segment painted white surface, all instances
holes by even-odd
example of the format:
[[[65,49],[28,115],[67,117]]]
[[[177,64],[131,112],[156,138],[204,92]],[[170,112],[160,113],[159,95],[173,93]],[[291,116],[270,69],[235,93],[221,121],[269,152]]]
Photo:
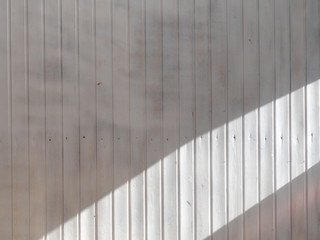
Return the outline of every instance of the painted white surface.
[[[217,240],[254,239],[319,239],[320,199],[319,113],[320,45],[320,5],[318,0],[138,0],[134,1],[124,0],[9,0],[0,2],[0,113],[0,239],[9,240],[27,239],[82,240],[102,239],[131,240],[213,239]]]

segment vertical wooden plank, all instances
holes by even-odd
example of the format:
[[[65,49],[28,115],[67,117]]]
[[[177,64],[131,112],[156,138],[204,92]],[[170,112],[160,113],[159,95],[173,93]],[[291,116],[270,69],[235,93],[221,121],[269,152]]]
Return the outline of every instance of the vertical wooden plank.
[[[61,226],[63,218],[63,204],[62,159],[62,104],[61,79],[60,38],[59,1],[45,1],[45,61],[46,101],[46,146],[46,186],[47,190],[46,199],[47,199],[46,204],[47,214],[46,223],[47,238],[48,240],[52,239],[61,239],[62,230]]]
[[[96,0],[96,71],[97,105],[97,217],[97,235],[98,239],[112,239],[113,230],[112,229],[113,224],[112,211],[113,163],[113,130],[112,83],[112,35],[111,31],[112,27],[111,22],[112,18],[111,13],[111,1],[100,0]]]
[[[62,67],[63,85],[63,160],[64,200],[64,236],[63,234],[64,240],[79,239],[78,224],[80,209],[80,201],[79,196],[80,192],[79,177],[80,166],[79,165],[79,84],[78,80],[77,37],[76,23],[77,18],[76,13],[76,4],[74,0],[62,1],[62,55],[63,69]]]
[[[80,205],[81,209],[80,228],[80,239],[95,239],[95,211],[96,189],[96,87],[95,64],[95,48],[94,13],[94,0],[89,2],[85,0],[79,0],[79,66],[80,88],[80,171]]]
[[[115,239],[128,239],[129,235],[129,202],[128,184],[130,165],[130,97],[129,64],[128,19],[128,0],[121,0],[119,1],[113,1],[113,74],[114,118],[114,189],[114,235]]]
[[[162,16],[162,2],[157,0],[148,0],[146,3],[146,90],[147,112],[147,196],[147,239],[161,239],[162,224],[162,200],[161,191],[162,187],[161,183],[162,150],[162,111],[163,107],[162,90]]]
[[[307,60],[307,109],[307,142],[308,172],[307,174],[308,178],[307,187],[308,197],[307,195],[308,223],[308,239],[313,240],[319,238],[320,234],[319,224],[320,212],[320,193],[318,189],[320,188],[319,183],[319,164],[320,159],[319,150],[319,95],[320,63],[320,5],[319,1],[313,0],[306,0],[306,38],[307,50],[306,54]]]
[[[179,70],[180,112],[180,137],[179,167],[180,197],[179,205],[180,211],[180,225],[179,234],[181,239],[194,239],[194,229],[195,225],[194,218],[194,150],[195,124],[195,90],[194,67],[194,0],[179,0]]]
[[[276,87],[275,118],[275,144],[276,170],[275,174],[276,182],[276,202],[275,200],[276,208],[275,219],[276,239],[290,239],[291,226],[290,225],[290,151],[289,153],[290,135],[289,123],[290,115],[289,107],[290,99],[290,37],[289,0],[275,0],[275,67]]]
[[[3,87],[0,91],[2,117],[0,121],[4,127],[0,127],[1,173],[0,191],[8,194],[0,200],[0,236],[5,239],[16,238],[38,239],[47,233],[47,239],[77,239],[81,228],[81,238],[157,239],[196,238],[233,239],[252,238],[277,239],[317,239],[319,232],[317,227],[319,212],[318,176],[319,150],[319,77],[320,73],[319,34],[319,3],[315,0],[265,0],[242,0],[215,1],[185,0],[142,1],[136,2],[103,0],[79,1],[79,47],[77,41],[78,31],[77,0],[55,1],[30,0],[22,2],[14,1],[0,3],[0,31],[10,33],[0,35],[0,69],[3,73]],[[260,160],[260,224],[258,206],[259,156]],[[12,142],[10,137],[12,98]],[[5,77],[7,73],[12,81],[12,87]],[[7,26],[7,14],[11,16],[8,30]],[[77,218],[81,210],[81,227]],[[113,214],[112,203],[113,196],[115,201]],[[258,237],[258,224],[262,234]],[[11,141],[13,162],[11,166]],[[11,207],[11,183],[13,200]],[[306,165],[309,173],[306,179]],[[148,167],[146,180],[144,172]],[[7,40],[12,39],[11,47]]]
[[[228,0],[227,18],[228,26],[227,25],[228,33],[228,205],[229,239],[243,239],[243,186],[243,155],[242,148],[243,144],[242,137],[242,131],[243,121],[242,117],[243,111],[243,32],[243,24],[242,1],[234,0]]]
[[[12,167],[11,156],[11,141],[10,137],[11,131],[11,114],[10,95],[11,97],[10,88],[10,75],[9,68],[10,64],[9,60],[10,46],[10,24],[10,1],[0,1],[0,32],[2,33],[0,36],[0,72],[2,73],[0,79],[1,84],[0,93],[0,109],[1,113],[0,120],[0,149],[1,153],[0,166],[0,190],[1,194],[0,203],[0,239],[12,239],[12,204],[11,171]]]
[[[195,200],[196,212],[196,239],[203,239],[210,234],[211,221],[210,214],[210,178],[211,154],[210,150],[211,140],[211,72],[210,46],[209,44],[210,38],[210,1],[196,0],[195,3],[195,68],[196,90],[196,112],[196,143],[195,147],[196,152],[195,159],[195,192],[196,196]]]
[[[244,164],[244,239],[259,239],[259,167],[259,118],[258,120],[259,112],[259,4],[258,0],[244,0],[243,5],[243,14],[244,24],[243,28],[244,52],[244,114]]]
[[[43,5],[41,0],[28,0],[28,37],[29,59],[29,119],[29,129],[30,133],[29,137],[30,175],[29,173],[30,189],[30,240],[43,238],[46,234],[46,196],[45,173],[45,129],[44,80],[44,74],[43,49],[44,45],[43,38]]]
[[[138,1],[129,1],[129,11],[130,51],[130,127],[130,154],[131,158],[130,181],[130,206],[131,212],[130,219],[131,227],[130,238],[133,240],[145,239],[145,225],[146,221],[145,214],[146,201],[145,196],[145,173],[147,169],[146,162],[146,148],[147,144],[146,131],[146,110],[145,59],[145,1],[140,0]]]
[[[291,159],[292,163],[291,170],[291,185],[292,191],[291,195],[292,207],[292,239],[307,239],[306,218],[306,187],[305,168],[306,164],[305,149],[305,95],[306,73],[306,58],[305,25],[305,1],[292,0],[290,1],[291,43]]]
[[[226,1],[222,0],[213,0],[211,4],[211,53],[212,89],[212,121],[211,125],[212,129],[212,193],[212,240],[227,240],[227,211],[227,196],[226,192],[227,188],[226,161],[226,133],[227,115],[226,111],[227,107],[227,34]]]
[[[13,239],[29,238],[29,180],[28,137],[28,89],[27,91],[28,85],[26,58],[26,6],[24,1],[12,1],[11,6],[11,80],[12,122],[12,195],[12,210],[13,218],[12,223]]]
[[[259,1],[259,20],[260,42],[260,121],[259,119],[260,127],[260,202],[260,235],[260,239],[272,239],[274,236],[274,169],[274,107],[275,90],[274,47],[274,0]]]
[[[163,165],[163,239],[177,239],[178,235],[178,184],[177,179],[179,139],[179,75],[178,66],[179,62],[178,41],[178,0],[163,0],[163,10],[162,14],[163,24],[163,149],[164,154]]]

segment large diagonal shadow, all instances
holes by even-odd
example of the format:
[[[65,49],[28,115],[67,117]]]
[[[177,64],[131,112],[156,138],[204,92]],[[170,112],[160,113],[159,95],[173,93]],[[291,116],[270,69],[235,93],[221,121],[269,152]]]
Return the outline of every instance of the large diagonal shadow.
[[[166,145],[165,150],[161,150],[161,159],[146,159],[146,149],[151,146],[155,146],[149,136],[158,136],[157,143],[159,143],[159,148],[163,149],[162,147],[167,140],[162,134],[163,128],[163,122],[159,121],[164,111],[173,118],[178,115],[179,108],[170,108],[170,110],[164,109],[162,105],[164,97],[169,102],[181,104],[176,94],[184,90],[180,88],[176,89],[167,89],[164,93],[160,87],[161,82],[153,85],[149,85],[149,89],[153,89],[153,91],[145,95],[143,91],[135,95],[131,94],[130,99],[134,99],[137,103],[141,102],[150,106],[150,109],[154,109],[154,113],[160,117],[152,122],[149,121],[147,126],[143,123],[137,123],[133,128],[129,121],[125,119],[115,123],[112,118],[100,119],[99,123],[99,128],[109,129],[109,133],[113,133],[113,129],[117,129],[121,132],[128,133],[134,132],[141,137],[140,141],[142,149],[130,149],[131,152],[134,151],[141,155],[141,165],[133,171],[130,164],[123,165],[129,169],[121,169],[121,173],[128,173],[117,178],[118,171],[112,173],[117,179],[117,181],[107,185],[94,201],[86,202],[82,202],[80,209],[73,208],[68,210],[61,222],[55,224],[46,229],[47,234],[59,228],[70,219],[78,215],[87,208],[97,204],[100,200],[109,195],[115,194],[114,192],[127,184],[138,175],[148,172],[151,168],[165,157],[177,152],[185,145],[204,135],[210,134],[211,138],[212,131],[226,125],[235,120],[239,119],[243,121],[245,115],[262,107],[273,103],[282,97],[289,96],[297,91],[304,91],[308,85],[317,87],[315,95],[319,96],[319,86],[318,82],[320,78],[319,74],[308,75],[306,81],[299,81],[294,84],[290,84],[290,79],[277,79],[280,81],[285,81],[288,86],[284,89],[275,89],[276,94],[267,95],[258,102],[251,103],[247,103],[246,107],[242,106],[244,110],[237,114],[232,114],[232,117],[227,118],[226,110],[227,106],[222,106],[221,109],[213,111],[209,110],[207,116],[215,115],[224,116],[210,123],[210,127],[198,124],[196,130],[194,123],[196,119],[201,122],[203,120],[197,114],[196,109],[191,110],[189,115],[192,120],[191,121],[181,118],[179,120],[179,126],[185,126],[185,128],[195,129],[192,137],[185,137],[185,133],[180,128],[177,132],[177,127],[175,122],[167,122],[165,127],[167,132],[173,131],[180,135],[176,137],[179,144]],[[229,219],[229,222],[206,239],[223,239],[228,229],[239,222],[245,215],[251,212],[259,212],[260,206],[267,202],[284,194],[289,194],[290,190],[293,185],[299,185],[307,179],[311,179],[308,183],[308,187],[307,192],[313,197],[308,198],[308,209],[315,209],[315,213],[319,213],[320,197],[320,164],[318,163],[290,182],[266,198],[261,200],[261,202],[239,216],[235,219]],[[196,99],[200,102],[212,101],[212,89],[216,86],[212,86],[211,79],[207,83],[210,88],[200,90],[197,87],[199,83],[197,77],[190,76],[195,88],[190,91],[190,98]],[[52,73],[60,71],[60,65],[56,63],[56,58],[50,59],[50,53],[56,52],[56,44],[51,45],[47,43],[46,48],[46,65],[45,63],[46,72]],[[51,25],[50,18],[48,18],[46,24],[46,29],[47,37],[51,39],[60,36],[55,24]],[[221,85],[225,92],[224,93],[227,98],[228,95],[228,84],[234,79],[227,79],[227,72],[231,70],[223,68],[221,72],[223,76]],[[37,116],[37,112],[29,116],[31,125],[36,125],[40,121],[45,120],[43,115]],[[96,116],[96,109],[89,109],[90,103],[83,102],[82,108],[86,109],[86,115],[91,116]],[[118,140],[118,136],[113,135],[113,145],[118,145],[117,148],[127,150],[128,146]],[[71,59],[76,55],[75,48],[70,47],[63,50],[63,54]],[[68,80],[68,73],[62,79],[64,88],[72,89],[74,82]],[[320,68],[319,63],[320,52],[315,52],[317,63],[309,63],[315,71],[319,73]],[[53,107],[49,104],[56,104],[56,102],[46,101],[47,115],[47,119],[55,114],[49,112]],[[90,58],[80,54],[82,63],[92,66],[94,65]],[[146,89],[144,81],[132,82],[130,84],[136,88]],[[306,193],[295,192],[291,197],[291,202],[300,201],[301,195]],[[32,93],[43,93],[43,84],[38,86],[34,85],[35,89],[28,89]],[[280,211],[288,210],[287,201],[277,204],[277,209]],[[47,86],[55,86],[61,84],[55,79],[50,79],[50,75],[47,79]],[[80,148],[86,144],[91,146],[92,143],[84,142],[84,136],[78,136]],[[171,74],[176,73],[183,68],[187,68],[190,66],[185,66],[179,65],[178,68],[171,68]],[[248,91],[246,97],[248,99],[256,99],[256,92]],[[64,72],[73,72],[74,68],[70,69],[62,61],[62,68]],[[105,78],[101,80],[101,86],[107,85],[110,88],[110,79]],[[166,21],[176,22],[176,15],[167,15]],[[54,202],[55,196],[62,195],[55,192],[44,193],[52,197],[51,201]],[[67,38],[71,36],[62,36],[62,38],[72,45],[76,40]],[[90,129],[92,125],[92,121],[88,123],[84,122],[81,127]],[[50,97],[55,96],[56,92],[50,92],[50,89],[47,87],[46,95]],[[86,172],[86,174],[96,177],[96,168],[92,168],[92,172]],[[181,15],[179,21],[189,21],[189,16],[185,16]],[[33,42],[29,42],[30,50],[38,49],[38,46],[34,46]],[[115,164],[123,159],[115,158],[109,161]],[[88,189],[88,192],[81,192],[82,195],[91,194],[95,191]],[[128,71],[130,76],[134,76],[136,70]],[[129,109],[113,109],[113,115],[115,111],[126,111]],[[313,133],[313,138],[319,138],[319,133],[317,132]],[[139,113],[147,118],[147,113],[143,110]],[[87,68],[81,69],[80,65],[80,79],[82,74]],[[79,129],[78,123],[75,121],[73,128]],[[20,96],[12,96],[20,99],[24,102],[24,97]],[[47,126],[53,133],[54,131],[54,126]],[[93,159],[86,159],[82,158],[78,161],[90,161]],[[76,179],[70,179],[77,183],[79,176],[75,175]],[[133,43],[132,46],[141,46],[141,43]],[[41,129],[35,134],[44,134]],[[142,65],[148,65],[150,63],[142,61]],[[179,83],[189,80],[181,78]],[[78,107],[78,103],[75,99],[75,108]],[[301,59],[298,62],[304,63],[305,59]],[[170,62],[170,53],[166,60]],[[57,140],[51,137],[49,142]],[[37,240],[44,236],[35,236]],[[137,47],[138,56],[141,50]],[[57,120],[58,124],[62,124],[58,118]],[[113,44],[116,45],[121,43],[114,42]],[[314,48],[319,51],[319,46]],[[103,69],[106,66],[98,66]],[[96,82],[92,81],[92,84],[96,85]],[[107,105],[113,105],[109,101]],[[130,162],[130,158],[124,160]],[[243,138],[243,136],[237,136],[235,137]],[[37,76],[30,76],[36,79]],[[64,139],[69,136],[62,136]],[[80,181],[85,182],[86,178]],[[21,52],[21,56],[26,53]],[[39,83],[43,80],[39,78]],[[103,89],[107,92],[107,87]],[[84,90],[81,94],[86,94]],[[77,146],[74,151],[78,151]],[[302,66],[293,66],[297,68]],[[85,81],[90,81],[93,79],[89,79]],[[112,81],[118,81],[116,78]],[[243,90],[246,91],[246,85]],[[317,111],[319,106],[317,102]],[[131,112],[136,109],[130,109]],[[63,142],[60,143],[62,148]],[[111,37],[106,35],[106,38]],[[212,58],[216,57],[213,54]],[[192,59],[193,63],[196,60]],[[117,69],[117,66],[112,67]],[[242,159],[239,156],[239,161]],[[215,162],[215,159],[210,160]],[[276,160],[281,162],[281,159]],[[307,177],[312,175],[312,178]],[[62,184],[61,189],[64,189]],[[153,76],[157,78],[160,76]],[[79,162],[78,168],[81,164]]]
[[[290,202],[287,201],[290,195],[292,186],[300,186],[300,190],[291,195],[291,203],[303,200],[303,196],[306,194],[305,189],[301,184],[305,183],[306,179],[309,179],[307,193],[308,191],[308,199],[307,203],[308,209],[308,213],[312,215],[312,220],[317,215],[320,205],[320,185],[319,183],[320,165],[319,163],[310,168],[310,169],[279,189],[275,192],[259,202],[259,204],[255,205],[236,218],[232,220],[227,224],[213,233],[212,235],[207,237],[205,240],[226,239],[228,228],[232,228],[239,224],[239,221],[243,221],[244,217],[250,215],[257,216],[257,213],[260,212],[260,206],[271,201],[271,203],[275,199],[283,199],[286,201],[277,201],[277,212],[278,222],[275,234],[278,232],[282,232],[282,237],[285,239],[292,239],[292,233],[290,227],[288,229],[288,219],[292,218],[289,214],[291,209]],[[245,231],[248,231],[247,234],[242,229],[237,233],[239,237],[243,236],[252,236],[247,239],[260,239],[264,233],[254,235],[250,234],[250,227]],[[313,229],[313,234],[308,235],[308,239],[318,239],[320,235],[319,229]],[[246,218],[250,220],[245,224],[249,226],[256,225],[257,218]],[[306,214],[306,208],[300,208],[296,210],[296,214],[302,216]],[[310,228],[313,228],[319,224],[319,222],[312,222]]]

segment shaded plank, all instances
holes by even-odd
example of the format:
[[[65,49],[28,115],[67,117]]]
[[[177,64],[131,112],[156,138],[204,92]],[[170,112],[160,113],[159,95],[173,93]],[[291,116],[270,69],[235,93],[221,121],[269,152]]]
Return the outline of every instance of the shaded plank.
[[[146,83],[147,119],[147,184],[147,239],[160,239],[162,231],[162,201],[161,197],[162,183],[162,149],[162,108],[163,110],[162,90],[162,17],[161,13],[162,9],[161,1],[151,0],[146,2]]]
[[[243,28],[242,1],[230,0],[227,3],[228,11],[227,9],[228,49],[228,222],[233,222],[229,226],[229,239],[243,239],[243,158],[243,154],[242,150],[243,144],[243,138],[242,134],[243,120],[242,116],[243,112],[243,34],[242,30]]]
[[[112,18],[111,13],[111,1],[97,0],[96,5],[96,71],[97,105],[97,217],[97,221],[96,226],[98,239],[112,239],[113,230],[112,205],[113,172],[113,122],[112,77],[112,27],[111,22]]]
[[[46,1],[45,4],[45,75],[46,117],[46,198],[46,207],[47,211],[46,218],[46,223],[47,239],[61,239],[62,233],[61,225],[63,222],[63,178],[62,131],[62,103],[61,60],[60,30],[61,25],[60,18],[60,6],[58,1]]]
[[[80,92],[80,205],[81,210],[80,219],[80,239],[94,239],[95,233],[96,203],[95,205],[96,197],[96,86],[95,63],[95,39],[94,20],[95,8],[94,1],[79,0],[79,70]]]
[[[163,7],[162,15],[163,21],[163,101],[163,150],[164,154],[163,165],[163,227],[163,239],[177,239],[178,235],[178,174],[177,176],[178,168],[179,131],[179,73],[178,66],[179,62],[178,41],[178,0],[163,0]]]
[[[243,4],[244,14],[243,18],[244,20],[243,32],[244,50],[244,110],[244,147],[244,227],[244,239],[259,239],[259,153],[259,83],[259,7],[259,2],[256,0],[244,0]]]
[[[10,19],[10,6],[8,1],[0,1],[0,32],[2,33],[0,36],[0,72],[2,73],[0,79],[1,84],[0,93],[0,109],[1,113],[0,120],[0,150],[1,154],[0,165],[0,190],[1,194],[0,203],[0,239],[12,239],[12,190],[11,171],[12,167],[11,152],[11,94],[10,89],[11,81],[9,68],[10,64],[10,57],[9,52],[10,48],[10,28],[8,28]]]
[[[290,21],[291,25],[290,29],[291,37],[291,113],[291,187],[292,190],[291,195],[292,208],[291,210],[292,218],[292,239],[304,239],[307,237],[306,220],[306,186],[305,169],[306,165],[305,138],[305,126],[306,122],[305,115],[305,101],[306,75],[305,22],[305,1],[290,0]]]
[[[289,149],[290,139],[290,131],[289,127],[290,111],[289,107],[290,99],[290,49],[289,2],[288,0],[275,0],[275,74],[276,80],[275,123],[275,145],[276,169],[275,176],[276,180],[275,185],[276,194],[275,205],[275,235],[277,239],[290,239],[291,228],[290,221],[290,153]]]
[[[80,168],[79,161],[80,157],[79,152],[79,95],[78,57],[77,12],[76,13],[77,6],[74,0],[62,1],[62,57],[63,66],[62,70],[63,82],[62,80],[63,96],[63,159],[64,159],[63,166],[64,202],[64,226],[63,237],[65,240],[70,239],[79,239],[79,231],[78,229],[80,209]]]
[[[29,182],[30,180],[30,239],[39,239],[46,235],[46,207],[45,162],[45,146],[46,142],[45,137],[45,114],[44,75],[44,55],[43,49],[44,45],[43,38],[43,5],[40,0],[30,0],[28,3],[28,37],[29,59],[29,126],[29,145],[30,167]]]
[[[130,142],[131,167],[130,172],[130,214],[131,231],[130,233],[131,239],[145,239],[146,223],[146,217],[145,212],[146,208],[145,189],[145,174],[147,169],[146,162],[146,147],[147,143],[146,132],[146,100],[145,57],[145,6],[144,1],[129,1],[129,11],[130,49],[130,127],[131,125],[130,133],[131,137]]]
[[[129,186],[128,180],[130,180],[129,176],[130,166],[130,102],[129,95],[130,91],[129,70],[129,63],[128,20],[128,0],[121,0],[119,1],[113,1],[113,74],[114,118],[114,200],[114,235],[115,239],[128,239],[130,230],[129,221],[129,207],[128,203],[130,198],[128,190]]]
[[[194,66],[194,0],[179,0],[179,71],[180,111],[180,121],[179,126],[180,130],[179,169],[179,191],[180,197],[179,206],[180,210],[179,223],[180,223],[179,236],[183,239],[194,239],[195,230],[194,207],[195,209],[194,196],[194,162],[195,114],[195,89]]]
[[[226,14],[227,8],[226,1],[215,0],[211,2],[211,49],[212,93],[212,124],[211,122],[212,130],[212,160],[212,171],[212,193],[211,197],[212,205],[212,239],[218,240],[225,240],[227,236],[227,183],[226,179],[227,175],[226,156],[226,142],[227,138],[226,134],[227,116],[226,108],[227,110],[227,19]]]
[[[260,118],[259,122],[260,126],[260,150],[260,203],[260,226],[261,230],[260,235],[261,239],[270,239],[274,237],[274,160],[274,105],[275,91],[274,46],[274,0],[260,1],[259,8],[259,20],[260,42]]]
[[[202,239],[209,235],[211,230],[211,220],[210,211],[211,209],[210,198],[211,158],[211,110],[211,76],[210,39],[210,1],[196,0],[195,3],[195,69],[196,91],[196,112],[196,130],[195,149],[196,153],[195,158],[195,183],[196,231],[196,239]]]
[[[11,42],[11,93],[12,135],[11,145],[12,157],[12,229],[13,239],[29,238],[29,172],[28,143],[28,86],[27,65],[26,61],[27,55],[26,36],[27,32],[26,23],[26,3],[23,1],[11,1],[10,11],[11,20],[10,23],[11,34],[10,38]]]
[[[307,161],[308,170],[307,189],[308,193],[307,197],[308,201],[307,204],[308,212],[307,227],[308,239],[313,240],[319,238],[320,234],[319,224],[320,212],[320,202],[319,181],[319,163],[320,159],[319,152],[319,97],[320,61],[320,6],[319,1],[313,0],[306,0],[306,42],[307,46],[306,50],[307,72],[307,115],[306,114],[307,122],[307,151],[308,163]]]

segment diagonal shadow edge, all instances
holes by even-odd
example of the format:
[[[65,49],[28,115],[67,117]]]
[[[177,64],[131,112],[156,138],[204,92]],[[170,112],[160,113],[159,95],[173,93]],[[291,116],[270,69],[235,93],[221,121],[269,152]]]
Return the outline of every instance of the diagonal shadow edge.
[[[271,103],[275,100],[275,96],[270,96],[270,98],[266,99],[262,102],[260,106],[257,106],[257,103],[253,104],[249,104],[249,108],[246,108],[244,114],[235,117],[234,119],[230,119],[220,118],[221,121],[217,121],[212,124],[212,129],[205,128],[201,129],[197,129],[197,135],[187,141],[194,141],[200,136],[207,133],[211,134],[213,130],[226,125],[231,121],[241,118],[243,119],[244,115],[250,112],[255,111],[260,107]],[[90,206],[90,204],[97,204],[98,200],[113,192],[117,189],[123,186],[129,182],[133,178],[142,172],[138,172],[140,173],[135,173],[130,176],[131,178],[124,179],[117,185],[113,188],[107,189],[100,197],[99,195],[95,203],[83,204],[85,205],[81,206],[80,212],[84,209]],[[179,142],[180,146],[172,146],[172,149],[164,152],[162,157],[168,156],[179,149],[187,143],[182,132],[180,137],[179,135]],[[283,90],[276,96],[279,98],[298,90],[307,86],[302,84],[301,81],[290,89]],[[142,171],[146,171],[154,165],[158,163],[160,159],[153,159],[148,162]],[[132,130],[129,126],[118,124],[117,127],[125,131],[129,132]],[[112,128],[115,123],[106,121],[100,123],[107,128]],[[176,96],[174,91],[170,92],[167,92],[166,95],[168,98],[174,100]],[[319,81],[319,76],[317,76],[312,79],[308,79],[308,84]],[[208,93],[200,93],[196,96],[200,99],[202,98],[205,99]],[[70,212],[67,216],[74,216],[80,213],[78,212]],[[159,126],[163,123],[154,123],[155,128],[159,130]],[[141,129],[138,128],[135,130],[145,132],[144,126],[140,126]],[[151,128],[146,130],[152,133],[155,129]],[[211,113],[219,115],[221,114],[217,112]],[[64,221],[66,222],[70,218],[65,218]],[[290,85],[290,81],[288,78],[288,86]],[[72,53],[66,52],[66,54],[74,54]],[[147,138],[142,140],[147,142]],[[49,233],[52,229],[47,229]],[[48,26],[48,30],[50,27],[50,22]],[[225,115],[223,111],[222,113],[223,117]],[[52,193],[53,197],[56,193]],[[163,139],[159,140],[163,142]],[[93,113],[87,113],[90,114],[95,114]],[[30,117],[35,117],[34,115]],[[64,224],[63,222],[59,224]],[[213,233],[213,238],[215,235]],[[144,152],[145,150],[141,151]],[[41,86],[38,87],[41,88]],[[38,89],[35,90],[38,91]]]
[[[290,223],[293,217],[290,213],[293,205],[299,206],[296,213],[299,215],[304,216],[304,220],[307,221],[307,215],[311,215],[315,216],[320,209],[320,163],[317,163],[305,172],[289,182],[264,199],[263,199],[257,204],[252,207],[239,216],[229,222],[206,238],[204,240],[217,240],[226,239],[228,228],[234,228],[238,230],[238,236],[246,236],[246,232],[244,232],[244,223],[240,229],[238,229],[239,223],[245,221],[245,224],[249,226],[260,221],[262,217],[258,214],[268,214],[261,212],[261,205],[270,205],[270,203],[277,202],[277,205],[275,210],[271,212],[275,219],[278,223],[275,229],[274,228],[276,239],[291,239],[292,233]],[[256,230],[258,229],[253,229],[247,228],[248,231],[252,230],[254,234],[250,233],[251,237],[256,236],[255,240],[258,239],[265,234]],[[320,233],[320,229],[318,227],[315,235],[308,235],[308,239],[317,239]],[[320,224],[315,222],[308,228],[313,228]],[[293,188],[299,189],[292,194],[291,188]],[[306,226],[306,222],[301,223],[305,228]],[[307,193],[308,197],[303,198]],[[309,184],[305,184],[307,180]]]
[[[259,211],[259,207],[264,204],[271,201],[279,195],[288,194],[290,193],[290,188],[294,185],[298,185],[305,180],[310,171],[315,177],[311,179],[313,180],[310,190],[308,187],[308,192],[312,192],[314,197],[311,207],[319,208],[320,198],[320,192],[318,193],[319,190],[316,188],[320,188],[320,179],[317,179],[317,176],[320,176],[319,169],[320,163],[318,163],[310,169],[307,170],[307,174],[306,172],[300,175],[296,178],[291,180],[291,182],[282,187],[274,193],[263,200],[262,198],[260,203],[252,207],[246,211],[240,216],[235,219],[233,219],[223,227],[216,231],[210,236],[206,239],[223,239],[222,236],[225,236],[226,232],[229,227],[237,226],[247,215],[254,215]],[[114,189],[110,189],[97,199],[95,203],[90,204],[81,206],[81,212],[77,212],[72,214],[69,214],[70,218],[64,219],[64,223],[60,223],[62,224],[66,223],[69,219],[74,217],[80,214],[84,210],[89,207],[98,204],[99,200],[110,194],[113,194],[116,189],[126,186],[133,178],[142,173],[142,172],[137,173],[139,174],[132,175],[130,179],[127,179],[120,184],[114,187]],[[190,141],[193,145],[196,138],[203,134],[211,134],[214,130],[228,123],[222,123],[219,127],[215,125],[215,128],[208,132],[201,131],[203,132]],[[165,153],[164,158],[169,155],[177,151],[181,151],[179,149],[188,142],[183,142],[178,149],[174,149],[173,152]],[[155,164],[159,163],[159,160],[155,160],[153,165],[148,162],[147,168],[142,171],[147,171]],[[287,207],[290,207],[285,205],[289,202],[283,202],[282,205],[276,207],[280,210]],[[295,201],[297,196],[292,196],[290,201]],[[47,234],[56,229],[48,229]],[[241,228],[239,234],[244,234]],[[307,189],[303,188],[301,194]],[[255,111],[255,109],[250,109],[251,111]],[[274,100],[270,100],[268,104]],[[243,118],[243,116],[239,116],[239,118]],[[253,219],[258,220],[258,217]],[[232,119],[231,121],[236,119]],[[247,114],[248,112],[244,113]],[[290,234],[290,232],[287,233]]]

